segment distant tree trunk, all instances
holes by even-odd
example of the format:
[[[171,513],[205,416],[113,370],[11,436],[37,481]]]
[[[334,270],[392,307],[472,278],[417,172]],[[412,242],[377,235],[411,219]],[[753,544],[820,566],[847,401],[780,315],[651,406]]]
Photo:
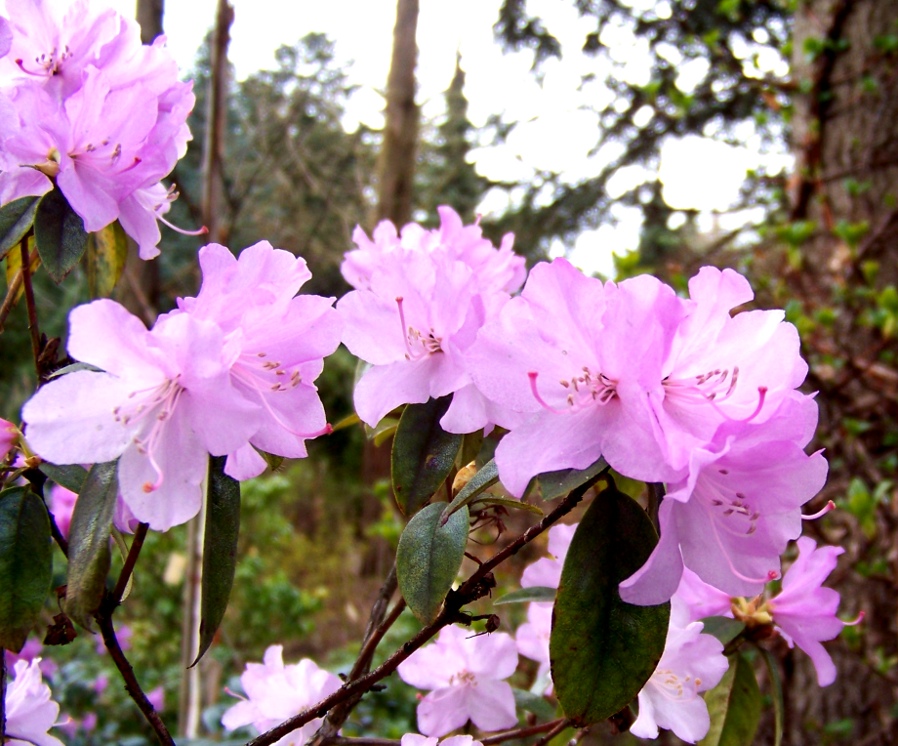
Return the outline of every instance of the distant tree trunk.
[[[128,310],[143,319],[148,325],[154,322],[159,309],[160,291],[159,267],[157,261],[145,261],[139,258],[136,242],[129,238],[128,256],[119,286],[118,298]],[[136,17],[141,29],[141,41],[145,44],[149,44],[163,32],[164,0],[136,0]]]
[[[898,2],[875,0],[810,0],[798,3],[795,20],[793,74],[797,89],[793,122],[796,174],[791,191],[791,220],[813,222],[815,231],[802,248],[803,266],[788,277],[792,289],[810,319],[829,308],[839,309],[832,324],[804,336],[812,362],[810,387],[820,389],[822,432],[832,434],[826,444],[829,458],[849,477],[829,482],[827,497],[844,497],[847,478],[858,477],[872,489],[885,480],[880,465],[888,452],[885,437],[898,419],[898,373],[886,354],[895,342],[867,321],[870,297],[898,279]],[[864,535],[852,517],[835,514],[826,522],[839,528],[826,539],[847,549],[839,567],[854,567],[861,560],[869,566],[882,559],[889,568],[863,578],[858,572],[837,573],[831,583],[841,591],[844,614],[866,611],[857,648],[850,652],[842,642],[829,644],[839,672],[834,685],[818,690],[814,671],[806,656],[797,653],[786,658],[786,744],[820,744],[824,724],[840,722],[852,728],[840,737],[869,746],[898,743],[894,703],[898,697],[896,668],[876,670],[873,661],[887,661],[898,652],[898,599],[894,578],[898,576],[898,519],[885,504],[877,512],[875,533]],[[848,418],[865,424],[867,431],[851,435],[845,426]],[[824,532],[813,522],[804,529],[810,534]]]
[[[413,183],[419,126],[419,111],[414,99],[416,90],[415,68],[417,55],[416,32],[419,7],[418,0],[398,0],[396,22],[394,27],[392,59],[387,85],[384,136],[378,164],[378,200],[375,221],[390,220],[398,227],[410,222],[412,213]],[[362,478],[364,484],[372,485],[379,480],[390,478],[390,442],[385,443],[378,447],[366,439],[363,449]],[[380,542],[374,545],[374,556],[367,559],[365,570],[373,574],[384,574],[389,563],[387,547]],[[372,498],[366,500],[363,508],[362,525],[378,520],[381,508],[379,501]]]
[[[416,31],[419,8],[418,0],[398,0],[396,22],[394,27],[392,59],[387,86],[384,136],[378,171],[378,195],[377,218],[390,220],[399,227],[411,220],[415,163],[419,126],[419,111],[415,101],[416,86],[415,71],[417,54]]]
[[[234,10],[227,0],[218,0],[213,38],[207,114],[207,124],[202,175],[203,180],[202,207],[203,220],[208,230],[208,242],[224,243],[226,239],[225,230],[220,220],[223,189],[223,161],[228,89],[228,60],[227,53],[230,37],[230,27],[234,19]],[[217,672],[209,668],[214,665],[208,657],[189,669],[198,654],[200,614],[204,527],[206,514],[204,505],[199,515],[188,523],[187,564],[185,583],[181,657],[182,671],[178,721],[180,735],[187,738],[198,737],[203,704],[203,678],[217,680]]]

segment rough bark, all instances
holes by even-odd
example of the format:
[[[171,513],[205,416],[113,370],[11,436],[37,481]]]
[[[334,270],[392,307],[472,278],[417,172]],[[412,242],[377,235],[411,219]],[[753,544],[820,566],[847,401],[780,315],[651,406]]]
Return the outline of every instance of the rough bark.
[[[803,267],[788,278],[808,317],[832,307],[839,311],[831,325],[804,337],[812,364],[809,384],[820,391],[821,427],[832,469],[826,497],[844,498],[850,479],[857,477],[872,487],[889,477],[882,467],[889,450],[884,437],[898,419],[898,372],[886,353],[895,341],[864,319],[874,295],[898,278],[898,50],[888,51],[882,40],[898,34],[898,3],[878,0],[811,0],[799,4],[795,17],[793,70],[797,91],[792,133],[797,165],[791,191],[791,219],[814,223],[814,233],[802,247]],[[786,659],[786,744],[817,744],[825,738],[823,727],[841,723],[845,736],[858,745],[898,743],[894,703],[898,698],[897,667],[881,663],[898,652],[898,597],[895,579],[898,575],[898,500],[893,487],[876,511],[874,530],[862,530],[855,518],[837,513],[822,526],[806,525],[806,531],[847,549],[830,584],[841,591],[844,616],[863,610],[867,613],[856,642],[849,647],[843,639],[829,645],[840,674],[834,685],[820,691],[812,667],[804,654],[790,653]],[[859,240],[845,239],[844,226],[869,225]],[[871,565],[880,560],[889,568],[873,573],[859,571],[859,562]],[[860,435],[851,434],[844,425],[849,418],[869,428]],[[879,266],[874,280],[870,272],[874,260]]]

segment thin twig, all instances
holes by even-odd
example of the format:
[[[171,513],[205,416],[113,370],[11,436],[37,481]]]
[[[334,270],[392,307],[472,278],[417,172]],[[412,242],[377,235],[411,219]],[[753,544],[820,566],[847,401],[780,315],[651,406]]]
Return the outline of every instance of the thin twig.
[[[5,706],[6,698],[7,676],[6,657],[5,649],[0,648],[0,744],[6,743],[6,710]]]
[[[450,591],[438,616],[398,649],[381,665],[368,674],[352,681],[348,681],[338,690],[315,705],[269,730],[247,743],[247,746],[270,746],[289,733],[317,718],[323,717],[336,705],[369,690],[376,683],[392,674],[398,666],[432,638],[446,625],[471,621],[461,611],[461,607],[486,595],[494,586],[487,581],[492,569],[519,550],[571,511],[581,500],[594,483],[603,477],[604,471],[566,496],[554,510],[488,561],[484,563],[455,591]]]
[[[534,746],[545,746],[555,737],[571,725],[571,721],[566,718],[560,720],[557,724],[540,739],[535,742]]]
[[[31,230],[20,240],[21,267],[28,318],[28,324],[36,372],[39,384],[42,379],[42,373],[40,361],[41,346],[39,329],[30,271],[30,259],[28,251],[28,240]]]
[[[554,720],[524,728],[519,728],[506,731],[484,738],[479,739],[483,746],[490,746],[501,743],[507,740],[527,738],[534,735],[538,735],[554,729],[561,723],[568,723],[565,718]]]
[[[175,746],[175,742],[164,723],[139,685],[131,665],[123,653],[116,636],[112,620],[112,614],[118,603],[110,596],[106,600],[96,617],[105,645],[124,680],[126,690],[137,705],[155,734],[160,744],[167,746]]]
[[[112,598],[115,606],[119,605],[124,594],[143,544],[148,531],[148,523],[140,523],[135,531],[133,541],[112,594]]]

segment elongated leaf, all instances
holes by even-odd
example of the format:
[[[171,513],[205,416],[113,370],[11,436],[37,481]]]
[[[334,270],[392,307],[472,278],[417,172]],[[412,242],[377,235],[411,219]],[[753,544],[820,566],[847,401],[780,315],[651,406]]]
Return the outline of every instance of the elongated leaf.
[[[410,609],[420,621],[426,624],[432,622],[439,612],[443,601],[457,575],[461,565],[468,536],[469,520],[467,508],[459,509],[443,526],[439,523],[444,504],[436,503],[425,507],[412,518],[401,535],[397,551],[397,573],[399,587]]]
[[[555,601],[553,625],[550,641],[550,657],[556,694],[566,715],[581,726],[605,719],[618,712],[633,700],[656,667],[664,648],[669,618],[669,603],[656,606],[634,606],[621,601],[618,584],[642,566],[657,542],[655,531],[641,507],[633,500],[615,489],[607,489],[596,497],[581,521],[568,551]]]
[[[536,602],[554,602],[556,593],[554,588],[538,586],[534,586],[517,590],[504,595],[500,598],[494,601],[494,605],[499,605],[515,603]]]
[[[464,436],[444,432],[438,422],[448,409],[452,397],[447,396],[421,404],[409,404],[402,415],[393,441],[391,470],[394,493],[399,508],[407,516],[414,514],[432,497],[445,481],[453,467]]]
[[[240,519],[240,483],[224,473],[225,457],[210,457],[206,517],[204,530],[203,559],[201,590],[201,617],[199,633],[200,638],[198,654],[191,667],[201,659],[211,644],[226,611],[233,583],[237,561],[237,547]]]
[[[37,624],[42,607],[48,596],[52,580],[52,550],[49,519],[42,501],[28,488],[14,487],[0,493],[0,648],[18,652],[22,649],[29,631]]]
[[[516,708],[522,710],[532,713],[540,719],[544,721],[552,720],[556,715],[556,706],[543,697],[532,692],[512,687]]]
[[[85,230],[82,218],[74,212],[61,191],[57,188],[43,196],[38,206],[35,221],[35,234],[38,253],[51,278],[58,284],[78,262],[86,250],[88,235]]]
[[[115,221],[101,230],[89,235],[86,258],[86,271],[89,291],[91,298],[109,297],[123,273],[128,252],[128,239],[119,222]]]
[[[12,248],[16,247],[31,227],[34,221],[36,212],[40,197],[28,196],[16,200],[0,208],[0,258],[4,257]]]
[[[96,464],[89,471],[73,511],[69,537],[69,559],[65,611],[71,619],[87,629],[92,631],[92,620],[101,603],[110,566],[110,537],[118,489],[117,473],[118,461]]]
[[[80,493],[88,473],[82,466],[76,464],[68,465],[57,465],[46,462],[42,462],[39,467],[40,471],[42,472],[54,482],[77,494]]]
[[[486,463],[459,492],[449,505],[445,507],[441,519],[444,524],[454,512],[462,507],[466,506],[484,491],[498,482],[499,477],[494,458]]]
[[[759,650],[767,668],[768,674],[772,689],[772,696],[774,707],[775,723],[774,746],[781,746],[783,736],[785,712],[784,705],[784,697],[782,683],[778,663],[770,651],[765,648],[759,646]]]
[[[761,696],[751,664],[740,653],[730,657],[730,665],[727,672],[715,688],[704,695],[711,719],[711,724],[708,734],[700,742],[701,746],[751,746],[759,723],[762,706]]]
[[[582,470],[568,469],[540,474],[538,478],[542,498],[548,500],[565,495],[606,469],[608,465],[603,457],[587,468]]]

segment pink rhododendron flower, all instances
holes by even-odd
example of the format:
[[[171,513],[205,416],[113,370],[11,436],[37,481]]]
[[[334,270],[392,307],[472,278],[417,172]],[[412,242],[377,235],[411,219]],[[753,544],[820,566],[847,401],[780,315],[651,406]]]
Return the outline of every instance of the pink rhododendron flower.
[[[23,409],[30,444],[43,459],[60,464],[110,461],[120,457],[118,476],[122,497],[133,517],[160,531],[186,521],[199,511],[209,455],[229,455],[226,471],[240,480],[259,473],[261,459],[252,449],[253,445],[284,456],[305,456],[304,440],[326,431],[324,413],[313,382],[323,367],[322,357],[338,345],[340,322],[328,299],[312,296],[292,297],[298,286],[296,282],[270,296],[260,276],[275,277],[283,261],[298,267],[298,277],[306,278],[305,263],[262,242],[235,260],[224,247],[212,246],[202,252],[203,267],[210,272],[210,286],[194,299],[181,299],[182,308],[160,317],[151,331],[116,302],[102,299],[71,311],[68,350],[74,358],[101,368],[101,372],[79,370],[44,385]],[[248,292],[247,278],[260,280],[258,291]],[[127,522],[130,516],[117,514],[117,525]]]
[[[797,396],[783,401],[774,417],[762,423],[730,421],[724,424],[706,446],[693,450],[687,477],[669,485],[659,511],[661,538],[645,566],[621,584],[621,596],[627,602],[648,605],[664,602],[676,590],[684,565],[693,570],[703,581],[733,596],[752,596],[761,592],[768,581],[779,576],[780,558],[789,541],[801,534],[801,507],[824,486],[828,464],[819,452],[808,457],[802,447],[809,441],[817,422],[817,407],[812,398]]]
[[[194,103],[192,84],[179,82],[177,66],[160,37],[151,45],[141,45],[138,23],[98,3],[45,0],[7,0],[8,26],[12,34],[9,53],[0,59],[0,204],[29,195],[42,195],[53,189],[54,181],[91,233],[119,219],[125,231],[138,242],[142,259],[158,255],[158,223],[173,198],[159,182],[185,153],[190,134],[185,121]]]
[[[832,684],[836,677],[836,669],[831,658],[821,643],[836,638],[846,624],[836,617],[840,599],[839,592],[821,585],[836,566],[838,556],[844,552],[844,548],[829,546],[817,548],[816,542],[808,537],[800,537],[798,541],[799,556],[783,576],[781,592],[767,603],[767,608],[780,632],[792,648],[795,644],[809,655],[815,667],[820,687]]]
[[[311,706],[340,688],[341,683],[338,677],[320,668],[311,660],[303,659],[295,664],[284,665],[282,656],[283,648],[279,644],[268,648],[264,655],[263,663],[248,663],[245,671],[241,676],[241,683],[247,698],[230,707],[222,716],[222,724],[229,731],[251,724],[260,732],[264,732]],[[288,734],[276,742],[277,746],[303,746],[322,724],[322,718],[317,718]]]
[[[0,462],[4,461],[12,449],[18,437],[18,428],[12,423],[0,418]]]
[[[370,240],[361,227],[356,227],[352,238],[358,248],[346,253],[341,269],[344,278],[356,289],[370,289],[372,276],[385,255],[394,253],[419,252],[436,254],[460,261],[473,271],[473,281],[485,292],[499,291],[510,293],[516,292],[523,283],[526,273],[525,259],[512,251],[514,235],[506,233],[498,250],[483,235],[478,223],[465,227],[460,217],[451,207],[441,205],[438,209],[441,222],[439,230],[428,230],[415,223],[407,224],[399,234],[391,221],[382,221],[376,227]]]
[[[51,699],[51,692],[48,686],[43,682],[39,665],[39,658],[28,662],[21,660],[14,664],[14,677],[7,685],[5,701],[6,729],[6,743],[10,746],[64,746],[63,742],[57,738],[48,734],[49,729],[55,725],[59,710],[58,704]]]
[[[420,689],[430,690],[417,707],[418,727],[424,735],[440,737],[462,726],[470,719],[482,731],[493,731],[511,727],[517,723],[514,696],[510,685],[505,680],[516,670],[518,657],[514,640],[509,634],[499,633],[470,637],[470,631],[456,626],[442,628],[436,643],[420,648],[398,667],[398,672],[403,681]]]
[[[549,646],[552,626],[553,604],[549,603],[531,602],[528,606],[527,621],[518,627],[515,638],[518,653],[540,664],[537,674],[538,680],[548,677],[550,666],[550,653]],[[548,684],[547,691],[551,689],[551,683]]]
[[[413,733],[408,733],[403,735],[400,742],[400,746],[437,746],[438,742],[442,746],[482,746],[481,742],[476,740],[471,735],[464,735],[452,736],[441,741],[436,737],[429,737]]]
[[[542,558],[527,566],[523,572],[521,580],[521,587],[547,587],[557,589],[560,581],[561,574],[568,549],[579,524],[556,524],[548,530],[548,552],[550,556]]]
[[[70,490],[58,484],[54,484],[50,489],[49,496],[50,508],[53,514],[54,520],[62,535],[66,538],[68,537],[74,508],[78,495]]]
[[[639,713],[629,732],[640,738],[657,738],[660,728],[673,731],[678,737],[692,744],[706,735],[710,727],[710,716],[704,700],[699,694],[716,686],[727,671],[728,661],[723,652],[723,645],[713,636],[702,633],[703,625],[699,622],[684,624],[672,614],[664,651],[656,669],[638,695]]]
[[[703,269],[690,283],[691,299],[682,299],[655,278],[641,275],[615,285],[584,276],[562,259],[533,268],[521,296],[507,303],[495,319],[486,323],[468,357],[469,370],[479,390],[489,399],[531,417],[503,438],[495,457],[502,481],[512,494],[521,495],[534,475],[563,468],[586,468],[602,456],[621,474],[644,481],[667,482],[682,479],[694,449],[707,443],[722,423],[737,420],[765,421],[802,381],[807,368],[798,355],[798,339],[794,327],[782,322],[782,311],[750,312],[731,317],[730,309],[752,297],[746,281],[731,270]]]
[[[200,249],[199,258],[203,274],[203,285],[196,298],[179,299],[179,307],[195,318],[213,321],[225,332],[225,344],[233,361],[230,367],[230,377],[235,390],[260,408],[260,424],[248,442],[229,454],[225,472],[239,480],[257,476],[266,468],[266,463],[254,448],[292,458],[307,456],[305,441],[330,431],[314,382],[323,370],[323,357],[334,352],[340,341],[342,322],[333,305],[333,298],[295,294],[311,276],[304,260],[262,241],[242,251],[238,259],[224,246],[211,244]]]

